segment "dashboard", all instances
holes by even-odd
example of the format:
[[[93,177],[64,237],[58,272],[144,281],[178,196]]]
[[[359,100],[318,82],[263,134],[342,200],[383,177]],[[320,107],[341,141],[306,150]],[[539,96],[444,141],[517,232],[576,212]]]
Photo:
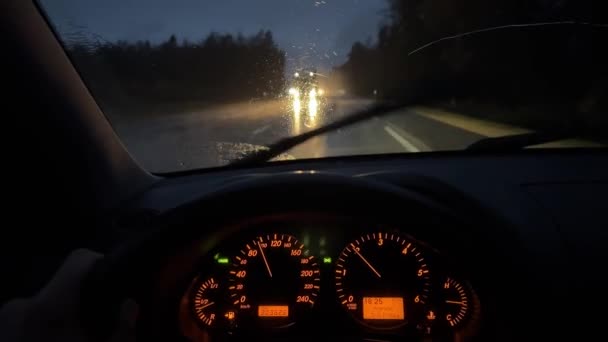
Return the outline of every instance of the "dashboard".
[[[308,341],[330,337],[344,340],[407,341],[463,341],[498,332],[509,318],[526,316],[522,306],[534,293],[528,284],[527,270],[518,263],[528,257],[503,223],[474,202],[444,188],[440,182],[429,180],[446,198],[433,198],[430,191],[421,192],[373,181],[319,173],[288,173],[235,181],[180,208],[169,210],[156,241],[139,255],[160,256],[159,272],[150,258],[143,260],[142,267],[152,267],[151,277],[137,287],[141,312],[138,322],[144,337],[167,339],[181,338],[187,341],[242,341],[251,339]],[[114,278],[122,279],[138,267],[126,267],[126,274]],[[426,181],[415,176],[411,180],[420,186]],[[227,217],[225,208],[239,208]],[[154,285],[148,295],[140,290]]]
[[[568,310],[568,298],[580,287],[578,282],[601,284],[594,270],[588,242],[582,245],[582,230],[604,232],[605,223],[597,215],[606,203],[594,201],[591,195],[605,192],[605,182],[583,187],[575,182],[606,177],[599,168],[589,168],[584,176],[567,157],[542,160],[518,159],[521,169],[491,166],[486,158],[470,171],[493,176],[470,183],[471,175],[457,169],[463,165],[459,159],[450,165],[452,172],[432,174],[435,168],[419,169],[414,172],[375,172],[378,164],[358,165],[349,170],[337,166],[332,174],[285,169],[273,173],[223,174],[225,178],[200,175],[170,179],[134,201],[118,227],[129,227],[122,236],[139,236],[139,228],[151,233],[150,222],[164,221],[162,232],[142,255],[149,255],[135,265],[131,263],[116,279],[132,277],[140,311],[138,325],[140,337],[160,340],[213,341],[273,340],[306,341],[331,338],[349,341],[432,341],[535,340],[560,335],[554,324],[569,325],[578,318]],[[548,164],[562,174],[523,172],[540,169]],[[562,224],[572,222],[571,229],[556,230],[552,217]],[[569,253],[563,251],[562,235],[569,238]],[[407,166],[413,170],[418,166],[411,161]],[[407,196],[392,196],[404,190]]]
[[[220,242],[196,259],[189,280],[182,289],[178,310],[179,329],[182,335],[192,341],[212,340],[217,341],[265,337],[311,339],[327,336],[378,339],[436,340],[457,341],[470,339],[478,333],[483,317],[483,302],[464,267],[429,243],[409,234],[407,227],[398,227],[377,222],[354,221],[350,218],[312,213],[294,213],[249,219],[236,224],[242,232]],[[206,241],[198,241],[201,247]]]

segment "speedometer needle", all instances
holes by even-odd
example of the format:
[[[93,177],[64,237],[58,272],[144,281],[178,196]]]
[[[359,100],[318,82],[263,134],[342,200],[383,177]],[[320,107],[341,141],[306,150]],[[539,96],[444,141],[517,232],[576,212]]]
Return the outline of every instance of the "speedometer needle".
[[[376,274],[378,278],[381,278],[381,276],[377,270],[367,261],[365,257],[362,256],[362,255],[354,245],[352,247],[354,251],[369,268]]]
[[[263,250],[259,243],[257,243],[259,249],[264,262],[267,270],[270,277],[271,278],[272,278],[272,274],[271,270],[269,266],[269,264],[266,258]]]

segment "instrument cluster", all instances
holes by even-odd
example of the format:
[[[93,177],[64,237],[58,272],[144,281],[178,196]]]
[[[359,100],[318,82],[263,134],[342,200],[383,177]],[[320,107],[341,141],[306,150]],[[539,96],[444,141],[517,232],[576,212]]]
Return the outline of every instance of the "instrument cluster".
[[[476,335],[480,326],[482,306],[474,287],[451,263],[448,257],[402,230],[376,225],[368,228],[366,224],[311,226],[306,223],[268,222],[223,242],[201,258],[196,274],[181,298],[179,306],[179,324],[183,335],[193,340],[215,340],[246,338],[258,335],[271,336],[359,336],[392,338],[459,340]]]

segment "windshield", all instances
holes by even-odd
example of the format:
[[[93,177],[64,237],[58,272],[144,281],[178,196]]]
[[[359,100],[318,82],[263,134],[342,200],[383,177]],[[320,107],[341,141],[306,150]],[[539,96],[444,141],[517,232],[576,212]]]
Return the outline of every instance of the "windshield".
[[[418,98],[423,94],[425,100],[313,138],[274,159],[278,160],[353,155],[463,150],[482,139],[539,131],[566,130],[569,135],[541,147],[605,147],[608,125],[607,86],[606,17],[591,12],[592,1],[542,0],[433,1],[429,0],[235,0],[217,1],[195,0],[41,0],[40,4],[82,77],[128,150],[145,169],[160,173],[224,165],[247,154],[264,149],[281,138],[298,135],[353,114],[379,102]]]

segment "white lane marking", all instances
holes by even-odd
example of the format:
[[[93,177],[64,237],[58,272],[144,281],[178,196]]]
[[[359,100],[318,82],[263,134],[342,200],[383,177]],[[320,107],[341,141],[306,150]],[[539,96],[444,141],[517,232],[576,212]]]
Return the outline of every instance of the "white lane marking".
[[[410,133],[410,132],[402,130],[399,126],[394,124],[387,120],[384,120],[385,124],[392,128],[396,132],[403,138],[411,144],[415,146],[420,152],[427,151],[433,151],[430,147],[420,139]]]
[[[262,133],[271,127],[269,126],[271,125],[267,125],[262,127],[261,127],[253,131],[252,134],[255,135]]]
[[[410,142],[399,134],[389,126],[384,126],[384,130],[393,138],[400,144],[404,147],[404,149],[410,152],[420,152],[420,150]]]

